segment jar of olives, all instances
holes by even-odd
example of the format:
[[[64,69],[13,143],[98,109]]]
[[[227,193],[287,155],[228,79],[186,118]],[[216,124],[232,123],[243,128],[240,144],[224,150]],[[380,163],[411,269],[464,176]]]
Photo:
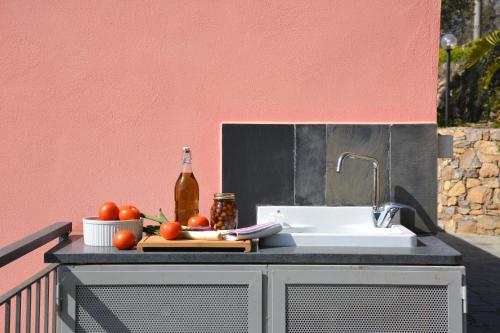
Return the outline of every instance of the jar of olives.
[[[223,230],[236,229],[238,222],[238,210],[235,201],[235,193],[214,193],[214,199],[213,204],[211,208],[211,215],[210,224],[214,229],[219,230]]]

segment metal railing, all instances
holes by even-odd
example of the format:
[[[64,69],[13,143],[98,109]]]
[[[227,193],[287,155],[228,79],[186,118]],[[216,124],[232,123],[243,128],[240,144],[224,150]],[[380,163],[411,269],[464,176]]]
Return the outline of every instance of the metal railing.
[[[50,322],[51,331],[56,333],[57,302],[57,264],[51,264],[30,278],[4,294],[0,296],[0,307],[4,307],[4,332],[8,333],[11,332],[11,320],[13,307],[15,304],[14,326],[15,332],[18,333],[24,327],[25,332],[31,332],[32,321],[34,324],[34,332],[39,333],[43,322],[43,332],[48,333]],[[72,229],[72,224],[69,222],[59,222],[51,225],[31,235],[0,249],[0,268],[18,259],[28,253],[40,247],[57,238],[61,241],[67,239]],[[34,311],[32,311],[33,295],[33,288],[35,293],[34,302]],[[24,313],[23,315],[22,306],[24,302]]]

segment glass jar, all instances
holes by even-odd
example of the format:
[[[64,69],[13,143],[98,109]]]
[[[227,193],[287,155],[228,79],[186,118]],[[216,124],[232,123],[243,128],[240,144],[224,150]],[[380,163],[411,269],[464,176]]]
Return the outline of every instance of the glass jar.
[[[210,224],[214,229],[219,230],[223,230],[236,229],[238,222],[238,211],[237,206],[235,200],[235,193],[214,193],[214,199],[213,204],[211,208],[211,215]]]

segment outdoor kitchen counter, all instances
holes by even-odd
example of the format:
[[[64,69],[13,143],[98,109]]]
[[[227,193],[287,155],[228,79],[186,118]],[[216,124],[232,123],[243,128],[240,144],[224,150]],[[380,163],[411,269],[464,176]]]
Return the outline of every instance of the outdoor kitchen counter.
[[[220,251],[216,252],[185,251],[139,252],[135,250],[125,251],[120,251],[112,247],[94,247],[84,245],[82,236],[72,236],[67,240],[57,245],[46,253],[44,257],[46,263],[57,263],[68,265],[117,264],[273,264],[294,265],[305,264],[344,265],[348,264],[357,265],[361,264],[370,265],[428,265],[432,266],[447,265],[459,265],[463,262],[461,254],[434,236],[418,236],[418,246],[413,248],[349,247],[289,247],[261,248],[249,253]]]

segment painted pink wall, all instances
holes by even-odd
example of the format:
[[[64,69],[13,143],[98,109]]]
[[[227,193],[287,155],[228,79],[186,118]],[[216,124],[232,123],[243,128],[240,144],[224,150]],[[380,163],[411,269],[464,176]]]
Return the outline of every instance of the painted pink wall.
[[[252,1],[16,1],[0,1],[0,157],[2,216],[0,223],[0,247],[55,221],[67,220],[78,221],[84,215],[92,215],[102,201],[129,202],[150,213],[163,206],[172,217],[173,186],[180,168],[180,148],[191,144],[194,154],[194,169],[201,187],[201,212],[207,214],[212,194],[219,189],[219,128],[222,121],[240,122],[433,123],[436,117],[436,86],[440,4],[436,0]],[[13,273],[18,279],[40,267],[42,258],[33,256],[10,268],[2,269],[1,290],[17,279],[3,279]]]

